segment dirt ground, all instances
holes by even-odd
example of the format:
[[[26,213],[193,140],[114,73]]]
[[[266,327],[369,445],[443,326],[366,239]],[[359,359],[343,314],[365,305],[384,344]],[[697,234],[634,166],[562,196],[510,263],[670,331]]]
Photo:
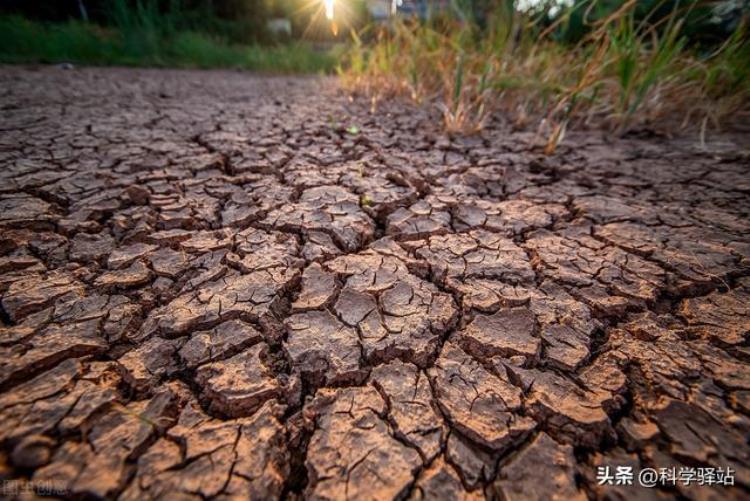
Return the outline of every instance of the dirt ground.
[[[324,499],[566,499],[747,499],[750,494],[750,219],[750,168],[746,137],[723,137],[702,150],[695,141],[632,137],[610,142],[599,133],[570,134],[556,156],[543,157],[530,134],[493,123],[480,136],[453,139],[440,134],[438,117],[400,103],[382,103],[374,115],[367,100],[350,98],[331,80],[315,78],[262,78],[236,72],[1,67],[0,73],[0,475],[5,495],[35,487],[40,493],[130,500],[307,498]],[[722,471],[736,486],[703,486],[665,477],[657,488],[638,487],[639,471]],[[616,484],[598,476],[604,467],[634,472],[634,486]]]

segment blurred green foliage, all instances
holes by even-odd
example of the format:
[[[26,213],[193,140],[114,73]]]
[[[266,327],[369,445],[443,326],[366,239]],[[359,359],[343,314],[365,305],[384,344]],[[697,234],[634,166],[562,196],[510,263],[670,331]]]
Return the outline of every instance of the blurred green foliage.
[[[56,62],[67,61],[86,64],[102,64],[195,67],[228,67],[277,72],[329,72],[333,70],[341,49],[334,45],[328,24],[313,21],[322,4],[320,0],[301,3],[297,0],[40,0],[33,2],[21,0],[0,0],[0,62]],[[268,27],[268,20],[284,17],[290,21],[292,33],[272,33]],[[316,48],[310,43],[310,39],[324,44]],[[353,0],[353,5],[364,5],[364,0]],[[317,26],[310,36],[306,36],[310,26]]]
[[[308,44],[300,42],[267,46],[256,44],[232,44],[208,34],[171,28],[160,25],[159,29],[151,29],[151,20],[142,18],[122,20],[119,28],[107,28],[74,20],[61,23],[42,23],[15,16],[2,16],[0,20],[0,62],[7,63],[38,62],[46,63],[65,62],[100,65],[212,68],[234,68],[276,73],[305,73],[332,72],[339,57],[340,48],[316,49]]]
[[[579,43],[600,22],[612,15],[629,3],[633,4],[632,12],[634,21],[639,25],[664,26],[668,18],[676,12],[683,18],[680,34],[694,44],[709,45],[716,44],[726,40],[736,31],[744,16],[750,15],[750,0],[636,0],[631,2],[622,0],[452,0],[452,6],[462,16],[469,17],[479,26],[486,26],[489,19],[501,16],[507,19],[511,18],[514,10],[520,10],[534,18],[534,26],[542,29],[555,25],[552,35],[555,40],[568,43]]]
[[[179,31],[188,31],[201,33],[222,39],[232,44],[275,43],[289,39],[312,38],[319,40],[331,40],[335,38],[322,15],[322,0],[37,0],[32,2],[25,0],[0,0],[0,14],[22,16],[35,21],[48,22],[87,21],[106,27],[114,27],[125,33],[144,35],[148,40],[144,43],[152,43],[155,38]],[[360,29],[369,20],[364,0],[344,0],[339,3],[349,12],[346,21],[346,28]],[[276,18],[285,18],[291,22],[292,31],[291,36],[275,34],[268,30],[268,21]]]

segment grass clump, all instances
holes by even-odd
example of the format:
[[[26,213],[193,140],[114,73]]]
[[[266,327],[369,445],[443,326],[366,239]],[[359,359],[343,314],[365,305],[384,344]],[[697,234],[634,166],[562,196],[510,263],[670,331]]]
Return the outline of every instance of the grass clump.
[[[0,63],[54,63],[67,62],[79,64],[197,68],[233,68],[275,73],[313,73],[334,71],[340,49],[319,50],[300,42],[270,46],[230,44],[220,38],[203,33],[170,29],[168,23],[151,23],[152,14],[125,11],[117,26],[107,28],[78,21],[69,21],[65,23],[42,23],[15,16],[0,17]]]
[[[586,0],[573,3],[551,20],[547,12],[519,12],[512,1],[502,2],[476,22],[470,15],[434,17],[424,22],[412,19],[398,19],[391,25],[365,35],[354,35],[352,45],[340,70],[345,82],[353,89],[371,95],[374,102],[389,95],[406,95],[418,102],[434,103],[442,111],[444,126],[450,132],[471,132],[482,128],[490,110],[504,110],[516,126],[534,125],[546,139],[546,152],[552,153],[570,127],[603,126],[622,134],[636,127],[658,125],[672,130],[698,125],[705,131],[707,125],[718,127],[727,121],[747,119],[750,97],[750,44],[747,39],[747,18],[741,19],[730,36],[707,47],[691,42],[685,28],[699,2],[671,3],[657,2],[646,12],[637,0],[618,1],[615,8],[603,9],[599,0]],[[581,33],[577,41],[567,41],[566,29],[574,24]]]

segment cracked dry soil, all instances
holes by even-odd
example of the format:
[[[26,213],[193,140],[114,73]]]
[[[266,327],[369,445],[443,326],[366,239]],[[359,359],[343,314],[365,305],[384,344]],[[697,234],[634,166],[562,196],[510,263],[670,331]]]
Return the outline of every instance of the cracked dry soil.
[[[0,74],[0,251],[1,328],[0,333],[0,477],[51,486],[62,496],[128,499],[427,499],[746,498],[750,495],[750,353],[748,346],[750,283],[750,166],[735,137],[708,154],[686,141],[634,138],[607,142],[598,133],[572,135],[553,158],[541,156],[530,135],[493,123],[478,137],[449,139],[439,133],[437,116],[399,103],[385,103],[372,115],[367,102],[348,99],[332,79],[264,78],[231,72],[5,67]],[[659,489],[597,485],[597,465],[645,467],[729,467],[736,471],[736,487],[669,486]]]

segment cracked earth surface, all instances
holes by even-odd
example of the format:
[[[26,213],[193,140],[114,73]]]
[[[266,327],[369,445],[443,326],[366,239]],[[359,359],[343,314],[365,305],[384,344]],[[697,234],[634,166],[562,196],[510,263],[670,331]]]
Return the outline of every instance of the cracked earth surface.
[[[406,499],[747,498],[750,494],[750,349],[750,167],[736,140],[709,154],[686,142],[636,138],[607,142],[596,134],[570,136],[555,157],[540,156],[531,136],[493,123],[478,137],[451,139],[439,134],[437,117],[399,103],[385,104],[373,115],[367,103],[349,99],[331,80],[252,77],[244,73],[103,69],[4,68],[0,74],[0,295],[0,477],[52,483],[66,495],[124,499]],[[658,489],[597,485],[599,465],[646,467],[729,467],[736,470],[736,487],[677,486]]]

